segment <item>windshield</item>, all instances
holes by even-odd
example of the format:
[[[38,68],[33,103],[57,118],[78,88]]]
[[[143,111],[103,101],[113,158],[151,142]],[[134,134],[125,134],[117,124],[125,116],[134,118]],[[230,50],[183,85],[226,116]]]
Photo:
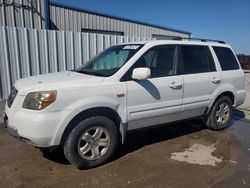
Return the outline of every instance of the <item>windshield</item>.
[[[118,71],[138,50],[143,46],[141,45],[134,44],[132,45],[121,45],[113,46],[107,49],[92,59],[88,61],[88,62],[77,69],[76,72],[93,75],[107,77],[112,75]]]

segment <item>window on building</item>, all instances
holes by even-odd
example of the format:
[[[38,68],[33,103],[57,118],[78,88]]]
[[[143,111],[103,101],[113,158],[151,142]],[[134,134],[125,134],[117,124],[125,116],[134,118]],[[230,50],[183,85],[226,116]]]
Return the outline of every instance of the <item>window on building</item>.
[[[117,35],[122,36],[125,34],[123,32],[115,31],[101,30],[87,29],[82,28],[81,31],[82,32],[90,33],[99,34],[113,35]]]
[[[220,64],[221,68],[226,71],[227,70],[234,70],[239,69],[239,66],[237,61],[232,51],[231,50],[231,49],[223,47],[213,47],[214,50],[216,54]]]
[[[176,38],[175,36],[161,35],[156,34],[152,34],[152,38],[155,38],[157,40],[172,40]]]
[[[193,74],[198,73],[211,72],[216,70],[214,62],[210,51],[208,47],[207,46],[189,45],[180,45],[180,48],[182,56],[182,61],[181,74]]]

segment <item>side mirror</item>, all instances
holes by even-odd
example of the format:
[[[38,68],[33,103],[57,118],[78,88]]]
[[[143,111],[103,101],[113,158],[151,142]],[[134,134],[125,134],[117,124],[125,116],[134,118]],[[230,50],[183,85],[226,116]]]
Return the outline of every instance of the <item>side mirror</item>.
[[[137,80],[144,80],[150,77],[151,75],[151,70],[148,68],[135,68],[133,71],[132,75],[132,79]]]

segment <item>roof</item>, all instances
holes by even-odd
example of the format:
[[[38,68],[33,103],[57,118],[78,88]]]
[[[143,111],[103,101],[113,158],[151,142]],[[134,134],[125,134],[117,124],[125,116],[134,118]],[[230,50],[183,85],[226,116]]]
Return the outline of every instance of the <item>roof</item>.
[[[134,20],[111,15],[102,13],[100,12],[87,10],[82,8],[66,5],[62,3],[54,2],[53,0],[49,2],[51,3],[50,4],[54,6],[65,8],[77,11],[88,13],[90,14],[94,14],[100,16],[111,18],[124,21],[130,22],[143,25],[157,28],[170,31],[186,34],[190,36],[191,36],[191,33],[186,31],[175,29],[168,27],[152,24],[140,21],[138,21]]]
[[[122,45],[126,44],[124,45],[142,44],[142,45],[145,44],[151,46],[172,44],[176,45],[180,44],[195,45],[200,45],[213,46],[230,47],[230,45],[224,43],[216,42],[215,40],[213,41],[201,41],[185,40],[153,40],[151,41],[135,42],[122,43],[124,44]]]

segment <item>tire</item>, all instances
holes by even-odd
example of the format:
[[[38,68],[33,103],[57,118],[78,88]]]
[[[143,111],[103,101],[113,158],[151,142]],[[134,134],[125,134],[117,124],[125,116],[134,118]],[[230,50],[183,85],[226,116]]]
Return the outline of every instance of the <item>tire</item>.
[[[77,124],[69,135],[64,145],[64,152],[65,156],[70,163],[80,169],[86,169],[96,167],[107,162],[112,159],[113,156],[117,149],[119,142],[119,134],[117,129],[113,121],[106,117],[100,116],[95,116],[86,119]]]
[[[229,124],[232,117],[233,108],[233,104],[231,99],[229,97],[225,96],[223,96],[216,101],[207,117],[205,117],[205,123],[207,128],[213,130],[217,131],[218,130],[222,130],[226,128]]]

